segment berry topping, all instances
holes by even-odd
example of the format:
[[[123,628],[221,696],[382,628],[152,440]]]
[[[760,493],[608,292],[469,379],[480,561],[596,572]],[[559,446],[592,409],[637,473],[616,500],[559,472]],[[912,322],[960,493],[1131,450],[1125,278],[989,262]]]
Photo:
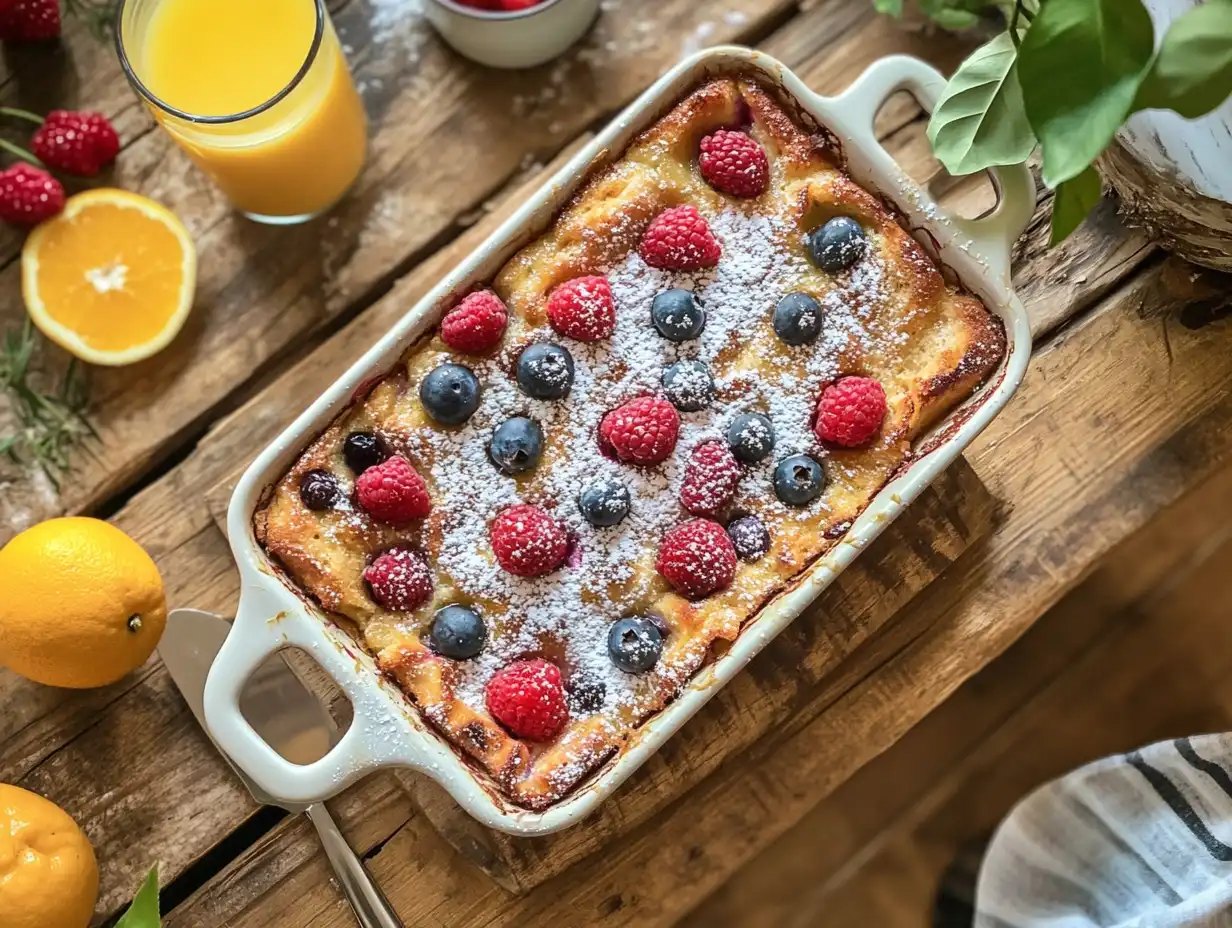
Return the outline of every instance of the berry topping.
[[[773,484],[775,492],[780,501],[790,506],[805,506],[821,494],[826,484],[824,472],[820,463],[810,456],[803,454],[796,454],[783,459],[776,467],[773,477]]]
[[[868,250],[868,241],[863,229],[856,220],[846,216],[837,216],[812,231],[808,237],[808,249],[813,263],[821,269],[834,274],[850,267],[862,258]]]
[[[706,408],[714,400],[715,388],[712,376],[707,366],[701,361],[686,359],[673,364],[665,370],[662,380],[665,393],[678,410],[688,412],[699,411]]]
[[[627,488],[617,480],[606,478],[601,478],[582,490],[579,499],[579,509],[588,523],[596,527],[610,527],[619,524],[628,514],[631,504],[630,494]]]
[[[522,473],[536,466],[540,458],[543,440],[542,428],[534,421],[525,417],[513,417],[503,422],[494,430],[489,446],[489,455],[494,464],[503,472],[510,475]]]
[[[368,469],[379,464],[388,458],[389,450],[383,439],[372,432],[357,431],[350,433],[344,441],[343,450],[344,460],[354,473],[361,474]]]
[[[727,445],[720,441],[706,441],[695,446],[686,469],[680,492],[680,500],[685,509],[695,515],[714,516],[734,498],[743,470]]]
[[[604,276],[587,276],[573,279],[562,284],[553,290],[547,302],[547,315],[552,328],[561,335],[585,342],[596,342],[610,337],[615,327],[615,306],[610,284]]]
[[[692,291],[679,288],[674,288],[657,293],[653,301],[651,311],[652,324],[663,337],[674,342],[684,342],[698,338],[704,330],[706,322],[706,312]]]
[[[428,643],[437,654],[456,660],[465,660],[475,657],[483,650],[487,637],[486,626],[481,616],[470,608],[455,604],[444,607],[436,612],[428,636]]]
[[[424,409],[433,420],[444,425],[459,425],[467,421],[479,405],[480,386],[475,374],[467,368],[453,363],[445,363],[432,370],[421,383],[419,393]]]
[[[727,532],[740,559],[750,561],[759,559],[769,551],[770,543],[769,531],[756,515],[748,515],[735,519],[727,525]]]
[[[575,673],[569,682],[567,695],[569,707],[572,712],[579,715],[597,712],[603,707],[606,695],[606,686],[604,682],[587,675]]]
[[[721,248],[711,231],[707,222],[694,207],[686,205],[667,209],[654,219],[646,231],[639,246],[639,253],[648,265],[659,269],[679,271],[693,271],[714,267],[719,261]]]
[[[59,0],[9,0],[0,4],[0,40],[6,41],[29,42],[45,41],[53,39],[60,35],[61,23]]]
[[[608,650],[613,664],[619,669],[628,673],[641,673],[652,669],[659,660],[663,645],[663,636],[658,626],[651,620],[641,617],[629,617],[618,620],[610,626],[608,638]]]
[[[516,737],[538,742],[551,740],[562,730],[568,721],[569,711],[559,669],[554,664],[539,658],[518,661],[503,668],[493,675],[486,687],[486,704],[488,713]]]
[[[662,539],[656,563],[657,571],[682,595],[691,599],[701,598],[726,588],[733,580],[737,563],[737,555],[731,540],[721,525],[706,519],[693,519],[669,530]]]
[[[66,196],[63,186],[48,173],[25,163],[17,163],[0,172],[0,220],[21,226],[33,226],[60,213],[64,208]]]
[[[769,180],[769,166],[766,154],[762,147],[745,133],[723,129],[703,138],[700,145],[699,166],[702,175],[709,185],[718,191],[742,198],[753,198],[759,196],[766,190]]]
[[[356,480],[356,496],[359,506],[375,518],[383,522],[396,524],[427,517],[432,507],[425,482],[405,457],[393,456],[382,463],[368,468]]]
[[[820,306],[811,295],[801,292],[792,292],[783,296],[776,304],[773,315],[773,327],[777,336],[788,345],[798,346],[813,342],[822,330],[822,311]]]
[[[452,349],[466,354],[477,355],[486,353],[500,342],[508,323],[508,311],[499,297],[491,291],[475,291],[466,296],[459,304],[445,315],[440,325],[440,335],[445,344]]]
[[[31,152],[49,167],[75,175],[94,176],[115,159],[120,149],[120,142],[116,131],[101,113],[56,110],[49,113],[31,140]]]
[[[310,511],[321,511],[331,509],[342,496],[336,479],[332,473],[322,469],[312,469],[303,474],[300,481],[299,490],[300,497],[303,503]]]
[[[419,554],[407,548],[392,548],[380,555],[364,570],[363,577],[368,582],[374,600],[386,608],[395,611],[409,612],[426,603],[433,595],[433,583],[432,574],[427,564]]]
[[[528,346],[519,357],[516,374],[518,383],[522,391],[532,398],[550,400],[561,399],[569,394],[574,378],[574,363],[570,352],[562,346],[549,343],[542,343]]]
[[[845,447],[857,447],[870,441],[880,430],[887,409],[886,394],[880,383],[872,378],[857,376],[847,376],[826,387],[818,403],[814,431],[820,440]]]
[[[775,431],[769,418],[764,415],[756,413],[746,413],[736,417],[729,426],[727,432],[727,439],[733,454],[738,461],[747,464],[757,463],[773,450],[775,443]]]
[[[623,462],[638,465],[652,465],[664,461],[674,449],[679,433],[679,416],[673,405],[665,399],[657,396],[644,396],[629,401],[604,416],[599,425],[599,443],[602,450]]]
[[[563,525],[541,508],[532,505],[518,504],[505,509],[496,516],[489,529],[490,539],[497,561],[504,570],[519,577],[535,577],[552,572],[564,562],[569,546],[568,536]]]

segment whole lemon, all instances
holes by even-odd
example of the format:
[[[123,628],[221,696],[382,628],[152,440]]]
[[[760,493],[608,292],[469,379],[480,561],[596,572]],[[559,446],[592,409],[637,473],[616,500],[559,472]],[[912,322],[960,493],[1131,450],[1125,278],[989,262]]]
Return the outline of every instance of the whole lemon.
[[[47,520],[14,537],[0,552],[0,662],[24,677],[46,685],[75,688],[97,687],[112,683],[145,662],[165,629],[166,605],[162,579],[152,559],[135,541],[113,525],[96,519],[70,517]]]
[[[85,928],[91,920],[99,889],[99,873],[94,853],[88,838],[68,814],[53,803],[31,792],[12,785],[0,784],[0,924],[7,928]]]

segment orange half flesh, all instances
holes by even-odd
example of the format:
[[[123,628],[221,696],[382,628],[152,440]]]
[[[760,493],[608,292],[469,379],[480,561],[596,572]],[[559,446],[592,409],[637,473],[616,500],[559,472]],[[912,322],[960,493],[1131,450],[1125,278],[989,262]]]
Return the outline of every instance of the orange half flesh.
[[[188,231],[173,213],[147,197],[116,189],[99,188],[70,197],[62,214],[38,226],[28,237],[22,252],[23,293],[30,317],[46,336],[83,360],[100,365],[124,365],[147,358],[168,345],[181,328],[191,308],[196,282],[196,252]]]

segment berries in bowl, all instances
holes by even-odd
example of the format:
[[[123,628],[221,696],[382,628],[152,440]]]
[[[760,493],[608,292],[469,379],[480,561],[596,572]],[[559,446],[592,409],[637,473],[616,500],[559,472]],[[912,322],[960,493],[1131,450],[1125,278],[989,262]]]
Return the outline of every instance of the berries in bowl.
[[[512,69],[533,67],[557,57],[570,47],[587,31],[599,12],[600,0],[424,0],[424,14],[448,44],[465,57],[490,67]]]

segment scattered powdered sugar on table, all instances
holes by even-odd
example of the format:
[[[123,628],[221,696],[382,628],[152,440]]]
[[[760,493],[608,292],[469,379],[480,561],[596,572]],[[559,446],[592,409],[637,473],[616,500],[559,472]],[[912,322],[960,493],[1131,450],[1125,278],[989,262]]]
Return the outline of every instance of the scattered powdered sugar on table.
[[[635,250],[605,273],[616,304],[616,329],[608,341],[591,345],[565,339],[546,328],[532,333],[533,340],[564,343],[575,359],[575,381],[567,399],[545,402],[524,396],[497,359],[468,360],[483,386],[480,407],[460,430],[418,430],[411,435],[409,449],[431,459],[437,507],[445,514],[437,562],[463,592],[478,598],[516,604],[517,613],[501,617],[483,654],[460,664],[456,695],[472,708],[483,712],[485,685],[495,671],[515,658],[541,652],[545,638],[564,646],[567,671],[603,683],[606,693],[602,712],[638,706],[640,696],[653,701],[665,678],[678,672],[665,663],[643,675],[627,674],[614,667],[607,650],[608,627],[647,593],[634,581],[653,582],[657,541],[667,529],[689,518],[677,501],[690,449],[702,440],[723,438],[728,423],[741,412],[758,411],[771,416],[778,437],[773,459],[816,448],[809,421],[822,384],[837,375],[837,356],[852,337],[860,337],[877,300],[881,274],[876,261],[869,261],[823,301],[826,316],[822,339],[810,347],[804,383],[784,356],[779,377],[714,365],[720,354],[763,334],[775,301],[806,273],[804,255],[783,245],[793,233],[785,219],[728,209],[712,219],[711,227],[724,248],[717,268],[694,274],[676,274],[648,267]],[[719,398],[706,410],[681,414],[680,438],[672,457],[656,468],[636,468],[606,458],[595,439],[601,416],[630,398],[661,391],[662,371],[683,358],[697,358],[712,366]],[[522,579],[502,571],[491,553],[488,524],[501,509],[520,501],[543,505],[566,525],[574,539],[570,564],[544,578]],[[521,491],[514,478],[500,474],[488,459],[487,445],[494,426],[515,414],[535,418],[545,433],[544,459]],[[706,309],[707,325],[699,340],[678,344],[662,338],[649,322],[654,295],[673,286],[693,289]],[[576,503],[582,488],[600,479],[617,479],[628,487],[633,503],[628,517],[615,528],[594,528],[583,519]],[[769,461],[746,476],[741,495],[774,505]],[[816,514],[820,501],[802,512]]]

